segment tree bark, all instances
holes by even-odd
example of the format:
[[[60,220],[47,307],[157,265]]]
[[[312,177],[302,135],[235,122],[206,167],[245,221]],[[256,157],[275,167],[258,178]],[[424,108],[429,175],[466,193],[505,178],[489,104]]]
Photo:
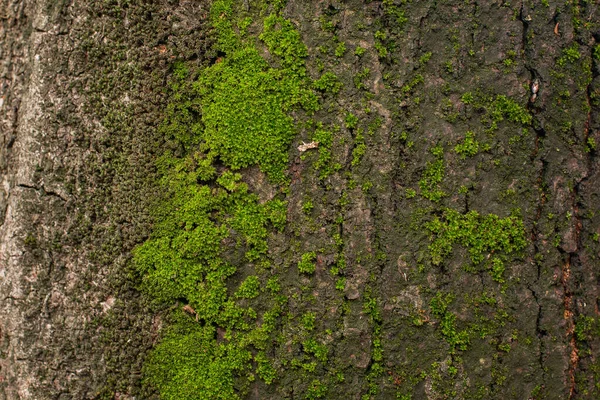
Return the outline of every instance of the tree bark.
[[[313,381],[331,375],[325,398],[400,398],[591,399],[600,397],[600,167],[600,11],[597,3],[582,1],[317,1],[289,0],[281,14],[294,25],[308,49],[307,72],[314,81],[330,71],[342,85],[337,93],[317,90],[321,106],[310,125],[299,125],[289,152],[286,230],[269,236],[269,256],[288,299],[279,326],[285,340],[271,348],[279,376],[270,386],[258,380],[238,390],[243,398],[305,398]],[[175,63],[183,63],[199,71],[220,62],[223,55],[215,51],[209,1],[103,1],[3,0],[0,19],[0,399],[99,399],[158,398],[157,388],[143,383],[143,364],[167,327],[167,314],[179,303],[158,306],[139,287],[140,278],[131,264],[131,252],[152,234],[156,215],[151,212],[162,197],[157,159],[167,151],[184,152],[157,129],[165,118]],[[329,347],[329,362],[309,372],[287,368],[302,347],[289,324],[311,311],[318,316],[315,328]],[[523,223],[525,245],[514,251],[475,242],[483,230],[504,224],[512,216]],[[297,149],[313,140],[312,132],[319,123],[335,132],[332,156],[339,164],[323,179],[317,165],[319,148]],[[450,248],[435,259],[435,242],[450,230],[450,210],[479,222],[474,230],[449,239]],[[279,190],[255,167],[242,169],[243,179],[262,201],[273,197]],[[253,17],[249,35],[261,33],[261,3],[249,1],[237,13]],[[301,253],[316,251],[316,273],[310,278],[296,271]],[[232,282],[253,273],[254,265],[242,264]],[[342,273],[329,272],[341,256],[347,264]],[[356,115],[361,132],[351,126],[347,114]],[[266,60],[278,67],[277,58],[264,50]],[[481,246],[482,261],[472,259],[476,247]],[[344,380],[336,382],[332,371],[343,372]]]

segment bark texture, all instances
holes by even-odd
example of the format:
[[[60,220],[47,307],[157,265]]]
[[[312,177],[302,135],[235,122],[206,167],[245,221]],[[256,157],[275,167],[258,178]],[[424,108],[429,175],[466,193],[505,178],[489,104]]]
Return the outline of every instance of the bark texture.
[[[322,108],[311,118],[297,112],[297,134],[289,151],[287,226],[269,237],[270,276],[277,276],[287,300],[267,352],[278,373],[274,382],[235,383],[241,398],[594,399],[600,396],[600,5],[591,1],[360,1],[288,1],[281,14],[292,22],[308,49],[307,70],[314,81],[331,72],[334,86],[315,86]],[[101,399],[158,398],[157,388],[143,383],[143,362],[166,328],[169,313],[186,302],[157,305],[137,289],[140,277],[130,264],[132,250],[152,235],[152,207],[162,200],[156,161],[166,150],[184,151],[158,130],[172,97],[166,89],[177,61],[199,71],[220,62],[209,21],[210,1],[107,1],[2,0],[0,20],[0,399]],[[522,222],[526,244],[513,252],[481,242],[480,233],[513,217]],[[313,338],[327,346],[328,362],[308,355],[299,323],[308,312],[316,316]],[[242,169],[244,182],[264,201],[282,193],[255,167]],[[333,132],[330,164],[320,164],[319,148],[297,150],[304,143],[312,143],[318,125]],[[262,2],[240,2],[239,18],[251,16],[250,34],[261,33]],[[466,226],[465,216],[473,216],[475,229],[448,237],[454,213],[457,226]],[[297,272],[303,255],[314,251],[314,275]],[[256,268],[243,262],[229,284],[231,290]],[[279,61],[265,50],[264,57],[275,66]],[[440,239],[451,244],[437,255]],[[473,248],[480,248],[481,260],[473,260]]]

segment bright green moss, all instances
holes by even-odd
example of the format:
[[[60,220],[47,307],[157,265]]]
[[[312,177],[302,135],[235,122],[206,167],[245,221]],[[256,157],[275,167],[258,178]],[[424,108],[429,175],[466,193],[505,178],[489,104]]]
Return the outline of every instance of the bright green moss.
[[[496,282],[500,283],[504,283],[505,281],[503,275],[505,270],[505,266],[503,261],[499,258],[495,256],[492,260],[492,264],[490,272],[492,277]]]
[[[371,317],[372,322],[377,323],[382,323],[382,317],[380,309],[378,305],[377,299],[374,297],[367,291],[364,295],[363,311]]]
[[[315,271],[315,267],[316,253],[314,252],[307,252],[309,253],[305,253],[301,256],[301,260],[298,263],[298,268],[299,272],[307,274],[313,274]]]
[[[176,322],[150,355],[144,367],[144,375],[151,377],[151,382],[159,390],[162,400],[180,400],[217,399],[230,400],[239,398],[233,387],[234,376],[250,368],[251,353],[230,343],[217,343],[214,339],[216,334],[214,326],[202,326],[194,322],[180,312]]]
[[[246,253],[246,257],[251,261],[259,260],[260,256],[266,254],[267,250],[267,246],[266,239],[268,235],[267,224],[267,218],[263,205],[258,204],[257,199],[250,196],[246,199],[241,200],[235,205],[233,217],[229,220],[231,227],[243,237],[250,248]]]
[[[350,112],[346,114],[345,119],[345,124],[347,129],[354,129],[358,126],[359,118],[352,113]]]
[[[271,69],[255,48],[249,47],[237,51],[223,61],[207,69],[198,80],[197,91],[202,101],[202,119],[205,126],[202,136],[210,150],[218,154],[223,162],[234,169],[238,169],[257,164],[274,180],[282,181],[284,177],[283,172],[287,165],[287,150],[295,133],[292,119],[285,111],[301,104],[308,92],[302,86],[300,81],[287,80],[275,70]]]
[[[278,277],[276,276],[272,276],[267,282],[266,287],[274,294],[276,294],[280,292],[281,288]]]
[[[301,40],[299,32],[295,29],[290,21],[282,17],[275,14],[271,14],[264,20],[264,31],[259,37],[267,46],[270,52],[280,58],[284,73],[291,77],[295,75],[302,77],[306,75],[304,60],[308,55],[308,50]],[[310,93],[305,94],[310,96]]]
[[[212,21],[218,33],[218,48],[226,54],[223,60],[204,70],[194,85],[201,111],[204,128],[195,132],[203,139],[211,153],[217,154],[224,163],[235,170],[257,164],[273,181],[282,182],[287,164],[287,151],[295,133],[292,118],[286,113],[297,106],[313,112],[318,107],[316,97],[310,88],[304,65],[307,49],[301,42],[299,34],[286,19],[273,14],[265,19],[264,30],[260,37],[273,55],[278,56],[282,69],[271,68],[252,42],[244,42],[236,36],[232,26],[225,17],[231,15],[231,1],[217,1],[212,7],[218,11],[211,11]]]
[[[311,354],[321,362],[326,363],[328,358],[328,349],[326,345],[320,344],[313,338],[309,338],[302,343],[305,353]]]
[[[255,360],[257,364],[257,375],[269,385],[274,381],[277,375],[276,371],[272,364],[265,354],[264,352],[260,352],[255,356]]]
[[[191,307],[195,317],[176,311],[162,339],[149,356],[144,367],[145,382],[157,389],[162,399],[236,399],[242,395],[233,381],[243,375],[252,376],[253,371],[269,385],[277,376],[264,351],[281,311],[277,305],[260,315],[250,307],[241,305],[258,301],[269,305],[280,289],[276,280],[270,279],[267,284],[268,291],[260,290],[260,269],[242,282],[233,294],[226,284],[240,265],[268,266],[267,239],[271,231],[285,229],[287,204],[278,198],[263,203],[249,189],[238,169],[256,165],[275,183],[284,183],[288,150],[295,133],[293,121],[287,112],[301,107],[309,111],[317,109],[317,100],[303,66],[307,51],[290,22],[277,15],[267,16],[261,38],[280,66],[276,69],[260,56],[258,40],[238,34],[232,22],[238,4],[230,0],[216,0],[211,7],[211,21],[216,32],[216,48],[225,54],[219,62],[199,72],[197,80],[190,84],[190,71],[182,64],[175,65],[172,85],[172,101],[166,111],[166,118],[160,129],[166,139],[184,151],[182,157],[166,152],[158,162],[164,201],[155,209],[155,225],[151,237],[134,251],[133,262],[141,277],[141,289],[157,302],[168,305],[183,301]],[[218,327],[226,332],[226,340],[216,340]],[[243,249],[245,257],[236,257],[234,246]],[[252,21],[242,20],[242,31]],[[217,173],[216,160],[222,163]]]
[[[455,244],[459,244],[467,248],[472,262],[476,265],[482,263],[489,254],[502,255],[509,255],[523,250],[527,243],[523,223],[521,219],[515,215],[504,218],[491,214],[483,216],[474,211],[463,214],[451,209],[445,209],[442,218],[436,217],[424,226],[434,235],[434,239],[429,247],[433,265],[439,265],[450,254]],[[499,282],[503,281],[502,275],[504,271],[504,265],[499,258],[493,258],[491,267],[493,278]]]
[[[568,64],[573,64],[582,57],[578,45],[575,41],[571,46],[563,50],[561,57],[557,60],[557,64],[562,67]]]
[[[465,105],[472,104],[474,100],[474,97],[472,93],[470,92],[466,92],[461,96],[461,100]]]
[[[339,42],[335,50],[335,56],[339,58],[343,57],[346,52],[346,46],[344,42]]]
[[[476,141],[473,131],[468,131],[465,136],[464,140],[460,144],[456,145],[454,149],[456,153],[460,155],[461,159],[466,159],[467,156],[471,157],[475,155],[479,152],[479,142]]]
[[[313,312],[306,312],[302,317],[302,326],[303,326],[305,330],[310,331],[314,330],[315,326],[316,316]]]
[[[260,282],[258,276],[252,275],[254,276],[250,276],[244,280],[236,292],[235,296],[239,298],[243,298],[250,299],[257,297],[259,294]]]
[[[235,174],[229,171],[225,171],[217,180],[217,183],[228,191],[231,192],[235,191],[239,186],[238,182],[240,182],[241,178],[241,174],[237,173]]]
[[[279,199],[274,199],[269,201],[264,204],[264,208],[266,215],[266,217],[275,228],[280,231],[284,231],[283,230],[287,221],[287,202]]]
[[[358,45],[355,49],[355,50],[354,54],[359,57],[362,57],[366,51],[365,49],[359,46]]]
[[[326,72],[317,80],[313,84],[316,89],[322,92],[328,92],[333,94],[337,94],[340,90],[343,85],[339,80],[339,79],[334,73],[330,72]]]
[[[302,212],[308,215],[313,211],[314,206],[311,200],[309,199],[305,200],[302,205]]]
[[[454,296],[450,294],[443,295],[442,292],[438,292],[432,299],[430,302],[430,310],[435,316],[440,318],[440,325],[441,334],[451,347],[453,353],[457,349],[462,350],[466,350],[470,342],[468,330],[459,331],[456,327],[456,315],[449,311],[448,308],[454,299]]]
[[[217,48],[226,53],[232,53],[241,46],[240,39],[236,34],[232,23],[233,19],[233,1],[229,0],[218,0],[213,2],[210,11],[210,20],[217,33]]]
[[[498,95],[492,103],[490,109],[491,115],[494,123],[497,123],[501,121],[505,118],[512,122],[521,123],[519,124],[528,125],[532,123],[532,116],[528,111],[513,100],[503,95]]]

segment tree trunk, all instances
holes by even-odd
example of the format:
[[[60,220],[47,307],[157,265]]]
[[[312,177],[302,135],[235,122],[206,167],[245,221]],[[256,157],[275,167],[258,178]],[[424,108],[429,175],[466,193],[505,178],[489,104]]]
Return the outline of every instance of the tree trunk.
[[[115,0],[96,1],[4,0],[0,9],[0,365],[0,399],[56,399],[211,398],[203,388],[178,392],[171,372],[190,360],[174,357],[166,368],[159,359],[175,332],[215,329],[209,346],[242,346],[249,356],[243,367],[232,367],[231,393],[218,398],[600,399],[600,158],[600,9],[590,1],[310,1],[290,0],[278,11],[278,1],[233,2],[231,13],[213,11],[229,1]],[[266,248],[262,251],[232,207],[208,214],[210,222],[225,228],[217,257],[236,272],[222,281],[231,303],[255,314],[248,328],[231,328],[204,315],[199,302],[179,291],[151,286],[156,264],[140,268],[144,242],[154,252],[166,216],[179,211],[172,184],[165,184],[165,157],[192,162],[198,187],[235,197],[240,183],[222,183],[231,169],[254,196],[240,200],[262,211]],[[294,136],[278,142],[286,146],[285,178],[279,180],[269,160],[270,132],[281,120],[244,128],[265,140],[243,156],[222,138],[232,115],[210,114],[222,99],[228,111],[240,81],[242,101],[263,105],[276,92],[280,108],[294,119]],[[238,45],[257,50],[265,63],[258,75],[235,75],[222,86],[217,83],[229,70],[249,74],[225,42],[221,21],[231,21]],[[273,49],[287,49],[286,20],[308,51],[290,55]],[[268,312],[277,309],[273,330],[253,343],[252,329],[266,326]],[[284,203],[287,222],[280,226],[266,210]],[[319,106],[314,113],[299,98],[309,91]],[[211,283],[198,278],[194,291],[211,293]],[[257,107],[232,119],[249,120],[262,112]],[[211,161],[211,178],[201,178],[200,166]],[[260,284],[256,295],[243,293],[250,289],[254,275]],[[269,14],[283,17],[269,29]],[[273,378],[261,367],[267,358]],[[286,100],[288,86],[299,91]],[[238,145],[247,148],[251,134]],[[217,365],[217,355],[204,363]]]

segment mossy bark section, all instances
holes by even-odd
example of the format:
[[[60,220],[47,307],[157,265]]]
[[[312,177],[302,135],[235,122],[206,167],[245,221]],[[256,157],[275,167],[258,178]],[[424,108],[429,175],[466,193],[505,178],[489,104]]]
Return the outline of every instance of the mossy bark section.
[[[140,392],[141,368],[146,351],[151,348],[162,322],[135,289],[127,266],[131,250],[148,236],[151,225],[148,206],[159,198],[155,160],[170,145],[168,139],[157,136],[156,126],[163,120],[166,101],[164,87],[175,59],[193,60],[200,65],[212,58],[206,23],[208,5],[171,2],[123,2],[11,1],[3,4],[0,19],[3,64],[0,82],[0,129],[2,140],[2,165],[0,280],[0,399],[151,398]]]
[[[522,2],[346,1],[310,2],[289,0],[282,14],[294,23],[308,49],[307,66],[313,80],[333,72],[341,85],[320,86],[322,108],[308,125],[304,119],[289,154],[288,226],[270,238],[271,267],[288,299],[278,326],[281,330],[267,353],[278,371],[269,385],[259,379],[246,388],[247,398],[373,398],[592,399],[598,397],[600,329],[598,298],[600,171],[596,143],[600,143],[598,34],[600,15],[592,2]],[[208,4],[189,2],[14,2],[0,18],[0,37],[7,43],[0,85],[2,136],[1,251],[0,258],[0,399],[151,398],[140,386],[145,353],[155,345],[165,325],[162,316],[136,291],[128,270],[131,250],[151,234],[150,206],[161,200],[154,161],[166,150],[185,153],[179,141],[157,134],[168,100],[163,90],[175,61],[193,63],[200,69],[217,60],[207,37]],[[430,246],[436,238],[425,225],[447,210],[506,218],[518,210],[527,237],[527,247],[518,253],[487,254],[474,266],[467,247],[458,244],[439,262],[432,262]],[[250,188],[266,200],[275,192],[257,167],[242,170]],[[296,146],[327,134],[331,133],[329,152],[311,150],[300,155]],[[315,251],[314,274],[303,274],[296,269],[303,255]],[[464,155],[455,151],[470,131],[480,150]],[[327,346],[328,363],[322,362],[311,339]],[[231,290],[254,271],[240,269]],[[505,269],[496,269],[488,257],[500,257]],[[540,84],[534,99],[530,88],[536,80]],[[260,13],[260,7],[248,1],[251,12]],[[423,195],[423,186],[438,196]]]

